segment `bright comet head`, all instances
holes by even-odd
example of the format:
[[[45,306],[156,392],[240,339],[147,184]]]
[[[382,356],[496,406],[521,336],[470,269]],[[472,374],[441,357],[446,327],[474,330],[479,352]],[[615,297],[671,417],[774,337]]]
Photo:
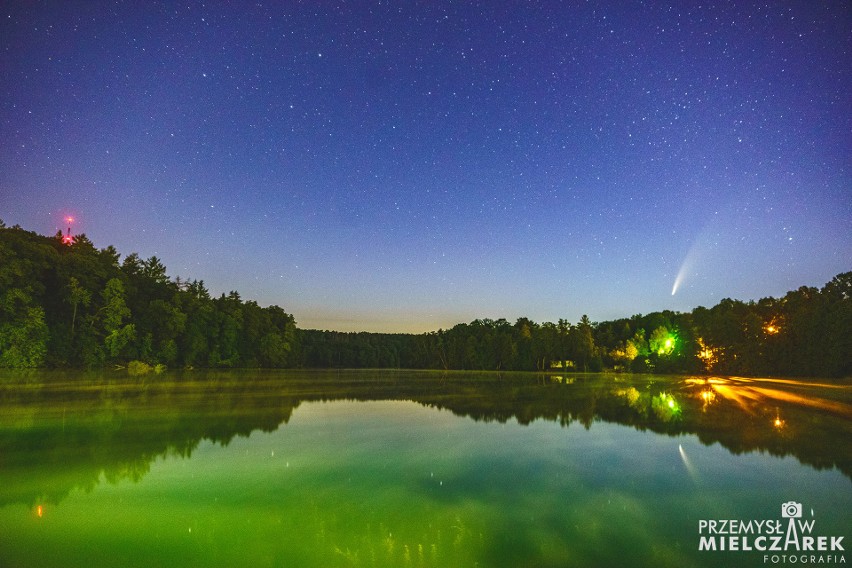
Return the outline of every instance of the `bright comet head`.
[[[688,256],[682,265],[675,279],[672,290],[671,295],[674,296],[683,281],[688,270],[689,262],[689,258]]]

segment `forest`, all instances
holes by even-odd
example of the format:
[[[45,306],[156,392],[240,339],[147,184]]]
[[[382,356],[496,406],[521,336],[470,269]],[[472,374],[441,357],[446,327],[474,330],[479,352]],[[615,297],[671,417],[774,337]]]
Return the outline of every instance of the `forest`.
[[[483,319],[424,334],[349,333],[298,329],[294,317],[277,306],[263,307],[233,291],[213,298],[201,280],[170,279],[160,259],[130,254],[123,258],[113,246],[98,250],[83,233],[66,242],[60,234],[50,237],[0,223],[0,368],[124,367],[132,364],[163,368],[396,368],[460,370],[591,372],[607,369],[630,372],[836,377],[852,376],[852,271],[837,275],[820,289],[802,286],[780,298],[763,298],[756,302],[724,299],[711,308],[698,307],[687,313],[665,311],[594,323],[586,315],[573,324],[565,320],[538,323],[522,317],[515,321]]]

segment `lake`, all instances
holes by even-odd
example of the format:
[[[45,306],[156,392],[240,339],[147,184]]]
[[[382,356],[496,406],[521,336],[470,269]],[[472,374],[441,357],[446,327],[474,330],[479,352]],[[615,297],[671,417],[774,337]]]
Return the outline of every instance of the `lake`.
[[[0,566],[344,566],[443,567],[536,566],[753,566],[852,562],[852,538],[852,386],[847,382],[613,374],[567,375],[377,371],[193,372],[133,377],[120,373],[0,373]]]

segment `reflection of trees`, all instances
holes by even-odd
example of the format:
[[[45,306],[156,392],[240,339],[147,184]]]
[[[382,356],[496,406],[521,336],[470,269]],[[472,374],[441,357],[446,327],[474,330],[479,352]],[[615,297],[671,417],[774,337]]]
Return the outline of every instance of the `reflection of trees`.
[[[506,422],[513,419],[523,426],[541,418],[567,426],[576,421],[588,429],[598,420],[669,435],[695,434],[706,446],[717,442],[735,454],[757,450],[779,456],[792,455],[816,469],[836,467],[852,478],[852,453],[846,441],[852,434],[847,387],[818,390],[812,386],[786,386],[773,400],[761,395],[769,390],[718,379],[709,388],[704,379],[675,381],[649,376],[578,375],[568,382],[549,375],[511,374],[364,372],[213,373],[184,375],[167,382],[116,381],[100,375],[67,380],[65,375],[30,376],[0,384],[0,505],[13,502],[60,501],[75,487],[90,490],[103,478],[111,482],[142,479],[157,456],[189,457],[203,439],[226,445],[236,436],[247,436],[256,430],[269,432],[288,422],[294,409],[303,401],[364,400],[408,400],[480,421]]]
[[[271,431],[287,421],[297,403],[264,389],[261,381],[225,381],[215,377],[204,382],[131,383],[102,380],[0,385],[0,504],[11,502],[32,502],[36,499],[59,501],[74,487],[90,491],[102,476],[111,483],[126,479],[138,481],[149,471],[150,465],[159,455],[189,457],[203,438],[226,446],[236,436],[247,436],[254,430]]]

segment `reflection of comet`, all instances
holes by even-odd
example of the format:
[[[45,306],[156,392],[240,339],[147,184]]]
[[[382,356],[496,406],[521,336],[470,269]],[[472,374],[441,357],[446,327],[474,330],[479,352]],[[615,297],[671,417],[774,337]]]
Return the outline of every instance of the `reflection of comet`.
[[[697,475],[695,469],[693,465],[689,459],[681,445],[679,443],[679,453],[682,460],[686,469],[693,481],[697,481]]]

